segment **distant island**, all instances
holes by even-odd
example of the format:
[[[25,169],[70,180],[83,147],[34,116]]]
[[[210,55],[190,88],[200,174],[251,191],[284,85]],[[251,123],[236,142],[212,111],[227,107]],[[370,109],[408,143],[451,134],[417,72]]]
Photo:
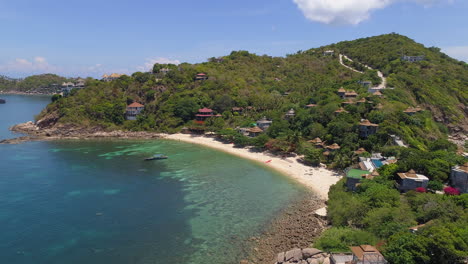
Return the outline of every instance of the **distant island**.
[[[394,34],[386,35],[341,42],[280,57],[260,56],[244,51],[234,51],[229,55],[198,64],[156,64],[151,72],[137,72],[131,75],[105,76],[100,80],[88,78],[81,87],[56,90],[51,102],[29,127],[31,133],[45,137],[61,137],[107,133],[150,133],[179,133],[211,136],[224,143],[231,143],[238,148],[248,147],[260,151],[267,151],[283,158],[297,157],[296,161],[315,167],[321,166],[341,172],[344,176],[328,193],[327,219],[334,226],[325,231],[313,246],[326,252],[364,252],[368,245],[376,246],[381,257],[392,263],[462,263],[467,258],[468,246],[467,226],[468,218],[468,165],[466,161],[468,125],[467,107],[468,97],[468,64],[451,58],[434,47],[427,48],[405,36]],[[49,76],[57,84],[70,81]],[[16,87],[31,87],[24,84],[18,82]]]

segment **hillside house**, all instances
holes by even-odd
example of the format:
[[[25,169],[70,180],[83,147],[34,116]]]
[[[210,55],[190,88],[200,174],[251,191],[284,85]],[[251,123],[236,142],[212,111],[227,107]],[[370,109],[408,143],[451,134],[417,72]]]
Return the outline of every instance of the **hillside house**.
[[[242,114],[244,109],[241,107],[232,107],[231,112],[232,110],[232,113]]]
[[[364,98],[362,98],[358,100],[355,102],[359,105],[364,104],[368,101]]]
[[[195,78],[196,81],[203,81],[208,79],[208,76],[204,73],[200,73],[196,75]]]
[[[136,120],[138,115],[139,115],[144,108],[144,105],[134,102],[126,107],[126,113],[125,115],[127,120]]]
[[[295,110],[291,108],[290,110],[286,112],[285,117],[286,119],[290,119],[294,118],[295,114]]]
[[[461,193],[468,193],[468,162],[467,162],[462,165],[453,167],[451,171],[450,180],[452,186],[459,189]]]
[[[371,123],[369,120],[365,119],[361,121],[361,122],[359,125],[359,133],[360,137],[365,138],[376,133],[377,133],[377,131],[379,126],[380,125]]]
[[[409,56],[405,55],[400,58],[404,61],[413,62],[417,62],[422,61],[426,58],[425,57],[424,55],[418,56]]]
[[[419,187],[427,188],[428,183],[429,179],[425,176],[420,174],[418,174],[413,170],[411,170],[405,173],[398,173],[399,178],[396,183],[397,188],[402,192],[406,192],[410,190],[413,190]]]
[[[326,56],[333,56],[334,54],[334,50],[327,50],[323,52],[323,55]]]
[[[419,107],[412,108],[414,107],[408,107],[407,109],[403,111],[406,115],[407,114],[411,116],[417,113],[422,111],[423,110]]]
[[[368,152],[363,148],[359,148],[358,150],[354,151],[355,154],[360,155],[366,152]]]
[[[344,99],[344,98],[346,91],[342,86],[338,91],[337,93],[339,97],[340,95],[340,98]]]
[[[350,113],[343,108],[341,107],[333,113],[335,113],[335,115],[338,115],[342,113]]]
[[[263,118],[257,121],[256,123],[258,127],[264,131],[265,131],[272,125],[272,121],[267,119],[265,118],[267,117],[263,117]]]
[[[356,99],[358,95],[354,90],[349,90],[351,91],[347,91],[344,96],[344,99]]]
[[[364,87],[368,88],[372,87],[372,81],[368,80],[364,80],[366,81],[358,81],[358,83]]]
[[[312,140],[306,141],[314,145],[316,149],[317,148],[324,148],[324,142],[318,137]]]
[[[317,107],[317,104],[309,104],[304,107],[309,109],[312,108]]]
[[[344,101],[341,103],[343,106],[356,104],[357,103],[350,99],[346,99],[348,100]]]
[[[214,112],[212,109],[206,108],[201,108],[203,109],[199,109],[197,114],[195,116],[195,123],[201,125],[203,125],[208,118],[215,116]]]

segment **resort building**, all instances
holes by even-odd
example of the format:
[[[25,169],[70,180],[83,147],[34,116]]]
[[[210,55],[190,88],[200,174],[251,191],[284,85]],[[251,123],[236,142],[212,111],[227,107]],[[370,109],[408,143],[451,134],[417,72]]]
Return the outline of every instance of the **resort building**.
[[[343,108],[341,107],[333,113],[335,113],[335,115],[337,115],[341,113],[350,113]]]
[[[159,73],[163,74],[164,75],[165,75],[171,71],[171,69],[167,68],[163,68],[159,70]]]
[[[230,110],[232,110],[232,113],[242,114],[244,109],[241,107],[234,107]]]
[[[342,86],[338,91],[337,93],[338,95],[339,96],[343,99],[345,95],[346,91]]]
[[[359,148],[358,150],[354,151],[355,154],[360,155],[366,152],[368,152],[363,148]]]
[[[195,80],[198,81],[203,81],[208,79],[208,76],[204,73],[200,73],[196,75]]]
[[[317,104],[309,104],[304,107],[306,108],[313,108],[317,106]]]
[[[383,256],[375,247],[368,245],[363,245],[355,247],[350,247],[351,250],[353,255],[353,258],[350,264],[386,264],[388,263]]]
[[[105,74],[102,76],[102,80],[107,82],[115,80],[119,78],[125,74],[121,74],[113,73],[109,75]]]
[[[356,101],[356,102],[358,105],[363,104],[364,104],[368,101],[364,98],[362,98]]]
[[[349,90],[351,91],[347,91],[344,96],[345,99],[353,99],[357,98],[358,94],[353,90]]]
[[[330,264],[350,264],[353,259],[353,255],[349,254],[339,253],[332,253],[330,257]]]
[[[263,133],[263,130],[256,126],[254,127],[249,129],[248,132],[248,136],[251,137],[256,137],[262,133]]]
[[[137,116],[138,115],[139,115],[144,108],[144,105],[134,102],[126,107],[126,115],[125,115],[127,120],[136,120]]]
[[[397,188],[402,192],[406,192],[410,190],[413,190],[419,187],[427,188],[428,183],[429,179],[425,176],[420,174],[418,174],[413,170],[411,170],[405,173],[398,173],[399,178],[396,183]]]
[[[462,193],[468,193],[468,162],[465,163],[465,164],[458,166],[453,167],[451,171],[450,179],[452,187],[457,188]]]
[[[345,106],[348,105],[352,105],[356,103],[352,100],[351,99],[347,99],[347,100],[341,103],[341,104]]]
[[[266,119],[266,117],[263,117],[263,118],[257,121],[256,123],[258,127],[264,131],[265,131],[271,126],[272,122],[271,120]]]
[[[317,148],[324,148],[324,142],[318,137],[312,140],[306,141],[314,145],[316,149]]]
[[[213,110],[208,108],[201,108],[203,109],[199,109],[197,114],[195,116],[195,123],[200,124],[198,125],[203,125],[208,118],[215,116]]]
[[[422,111],[423,110],[419,107],[412,108],[414,107],[408,107],[407,109],[403,111],[406,115],[407,114],[411,116],[417,113]]]
[[[285,115],[286,120],[287,119],[291,119],[294,118],[295,114],[295,110],[291,108]]]
[[[327,50],[323,52],[323,55],[326,56],[330,56],[334,55],[334,50]]]
[[[413,62],[417,62],[422,61],[426,58],[425,57],[424,55],[418,56],[409,56],[404,55],[401,59],[404,61]]]
[[[363,179],[372,179],[373,177],[371,172],[366,170],[354,169],[350,169],[346,171],[346,186],[349,191],[356,191],[356,190],[360,183]]]
[[[359,125],[359,133],[360,137],[365,138],[376,133],[377,133],[377,131],[379,126],[380,125],[371,123],[369,120],[365,119],[361,121],[361,122]]]
[[[366,81],[358,81],[358,83],[367,88],[370,88],[372,86],[372,82],[368,80],[364,80]]]

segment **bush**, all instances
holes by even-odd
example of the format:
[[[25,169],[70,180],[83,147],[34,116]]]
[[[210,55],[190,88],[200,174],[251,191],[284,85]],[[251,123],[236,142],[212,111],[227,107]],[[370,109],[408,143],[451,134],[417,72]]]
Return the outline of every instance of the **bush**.
[[[419,187],[415,189],[416,192],[421,193],[426,193],[427,192],[426,188],[422,187]]]
[[[444,188],[444,193],[447,195],[460,195],[460,191],[456,188],[452,187],[448,187]]]
[[[342,228],[332,227],[324,232],[320,238],[314,243],[314,247],[329,252],[349,252],[349,246],[356,246],[360,245],[365,244],[375,245],[378,239],[371,233],[363,230],[354,229],[350,228]]]

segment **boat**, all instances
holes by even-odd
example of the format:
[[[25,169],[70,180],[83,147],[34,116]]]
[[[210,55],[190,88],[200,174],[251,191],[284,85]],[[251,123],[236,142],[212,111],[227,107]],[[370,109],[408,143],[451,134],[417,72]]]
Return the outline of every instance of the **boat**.
[[[151,160],[155,160],[168,159],[168,156],[166,156],[161,154],[157,154],[151,157],[150,157],[144,159],[148,161]]]
[[[0,104],[5,104],[6,102],[6,100],[0,98]]]

